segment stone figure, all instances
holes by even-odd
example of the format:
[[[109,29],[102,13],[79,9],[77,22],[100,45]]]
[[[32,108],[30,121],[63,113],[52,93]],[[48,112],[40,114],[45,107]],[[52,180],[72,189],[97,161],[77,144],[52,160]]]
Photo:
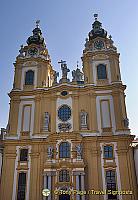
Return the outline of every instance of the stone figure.
[[[129,119],[127,117],[123,120],[124,122],[124,126],[125,128],[129,128]]]
[[[72,81],[83,81],[83,73],[79,70],[81,69],[76,68],[78,69],[72,71],[72,77],[73,77]]]
[[[59,82],[61,83],[65,82],[69,82],[70,81],[67,77],[68,72],[70,72],[70,71],[67,67],[66,61],[62,61],[62,60],[59,62],[57,63],[61,63],[62,77]]]
[[[47,150],[48,158],[53,158],[53,152],[54,154],[53,150],[54,150],[52,146],[48,146]]]
[[[82,157],[82,145],[80,144],[76,146],[77,156],[78,159],[81,159]]]
[[[22,58],[23,56],[24,58],[24,50],[23,45],[19,46],[21,47],[19,51],[19,53],[18,57]]]
[[[53,84],[57,84],[57,77],[59,77],[59,72],[54,71],[53,78],[54,76],[54,79]]]
[[[46,87],[46,80],[43,80],[42,82],[42,86],[45,87]]]
[[[44,119],[43,130],[45,131],[49,131],[49,127],[50,117],[48,112],[45,112],[44,115]]]
[[[88,113],[83,110],[82,110],[80,114],[80,125],[81,129],[87,130],[88,128]]]

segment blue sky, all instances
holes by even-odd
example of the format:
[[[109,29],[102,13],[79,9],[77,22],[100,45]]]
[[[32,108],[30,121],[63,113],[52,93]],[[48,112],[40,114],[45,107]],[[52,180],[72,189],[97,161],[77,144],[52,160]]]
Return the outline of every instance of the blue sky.
[[[62,59],[67,61],[68,66],[71,70],[76,67],[77,59],[81,68],[81,58],[84,47],[85,40],[90,30],[94,19],[93,14],[98,12],[99,19],[102,23],[104,28],[111,34],[120,54],[120,64],[123,83],[127,85],[126,94],[126,100],[128,116],[130,123],[131,132],[138,136],[138,125],[137,121],[138,115],[138,77],[137,79],[138,71],[137,61],[138,55],[138,27],[137,23],[138,19],[138,0],[129,1],[131,0],[53,0],[23,0],[25,1],[15,0],[10,1],[6,0],[1,0],[0,11],[0,57],[1,76],[0,81],[0,127],[5,127],[8,119],[9,103],[9,98],[7,94],[12,89],[14,69],[13,64],[17,55],[21,44],[25,44],[28,37],[32,34],[32,30],[35,26],[35,21],[40,18],[41,22],[40,24],[52,61],[53,66],[57,70],[59,70],[59,66],[57,62]]]

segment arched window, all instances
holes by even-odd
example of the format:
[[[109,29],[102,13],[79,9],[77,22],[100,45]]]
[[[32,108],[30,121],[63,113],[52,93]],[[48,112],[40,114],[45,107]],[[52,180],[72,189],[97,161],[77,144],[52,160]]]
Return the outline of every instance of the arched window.
[[[25,79],[25,85],[33,85],[34,83],[34,71],[30,70],[26,72]]]
[[[99,64],[97,67],[97,75],[98,79],[107,79],[106,65],[102,64]]]
[[[62,142],[59,146],[59,157],[62,158],[69,158],[70,156],[70,143],[68,142]]]
[[[59,182],[69,182],[70,181],[70,177],[69,172],[68,170],[61,170],[59,173]]]

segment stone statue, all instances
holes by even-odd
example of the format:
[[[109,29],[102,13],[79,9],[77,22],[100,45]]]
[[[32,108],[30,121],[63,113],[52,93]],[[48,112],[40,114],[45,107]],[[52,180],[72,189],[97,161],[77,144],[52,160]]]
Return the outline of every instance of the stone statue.
[[[78,159],[81,159],[82,157],[82,145],[80,144],[76,146],[77,156]]]
[[[129,128],[129,119],[127,117],[123,120],[124,122],[124,126],[125,128]]]
[[[67,73],[71,71],[67,68],[67,64],[66,63],[62,63],[61,66],[62,73],[62,77],[63,79],[67,79]]]
[[[88,128],[88,113],[83,110],[82,110],[80,114],[80,125],[81,129],[87,130]]]
[[[24,50],[23,45],[19,46],[21,47],[19,51],[19,53],[18,57],[23,58],[24,56]]]
[[[45,87],[46,87],[46,80],[42,81],[42,86]]]
[[[53,158],[53,152],[54,154],[53,150],[54,150],[52,146],[48,146],[47,150],[48,158],[51,158],[49,159]]]
[[[59,62],[57,63],[61,63],[62,77],[60,80],[60,83],[67,82],[71,81],[67,78],[68,71],[69,73],[70,71],[67,67],[66,61],[62,61],[62,60]]]
[[[59,72],[54,71],[53,78],[54,76],[54,79],[53,84],[57,84],[57,77],[59,77]]]
[[[76,68],[78,69],[72,71],[72,77],[73,77],[72,81],[83,81],[83,73],[79,70],[81,69]]]
[[[45,131],[49,131],[49,127],[50,117],[48,112],[45,112],[44,115],[44,119],[43,130]]]

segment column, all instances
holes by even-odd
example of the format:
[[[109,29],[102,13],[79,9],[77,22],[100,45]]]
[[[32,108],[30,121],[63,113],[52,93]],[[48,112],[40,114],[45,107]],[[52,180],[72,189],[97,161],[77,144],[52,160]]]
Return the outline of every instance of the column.
[[[85,190],[84,185],[84,175],[85,175],[82,171],[81,176],[81,191],[84,191]],[[85,195],[82,195],[81,200],[85,200]]]
[[[44,174],[43,179],[43,189],[46,189],[47,188],[46,183],[47,178],[46,174]],[[47,197],[43,196],[43,200],[46,200],[46,198]]]
[[[76,190],[79,190],[79,175],[76,175]],[[80,195],[76,194],[76,200],[80,200]]]
[[[52,178],[51,173],[48,177],[48,188],[50,191],[51,192],[52,192],[52,187],[50,186],[52,186],[51,182]],[[48,197],[48,200],[51,200],[51,193],[50,194]]]

